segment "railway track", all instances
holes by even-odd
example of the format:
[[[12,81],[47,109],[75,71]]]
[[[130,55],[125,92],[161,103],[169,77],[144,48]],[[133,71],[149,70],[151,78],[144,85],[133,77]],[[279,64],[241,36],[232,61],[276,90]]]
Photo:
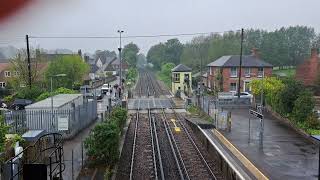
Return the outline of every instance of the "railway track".
[[[147,114],[140,115],[138,110],[136,116],[137,118],[135,122],[135,127],[131,160],[130,174],[129,178],[130,180],[135,179],[159,179],[164,180],[164,175],[161,155],[159,142],[154,116],[151,115],[151,111],[149,109]]]
[[[139,71],[139,79],[135,89],[137,97],[151,97],[149,96],[155,97],[159,97],[162,95],[164,95],[163,90],[160,86],[156,79],[155,79],[154,75],[149,72],[145,71]]]
[[[216,171],[215,172],[214,163],[209,163],[206,158],[200,150],[200,149],[193,139],[188,129],[182,121],[183,121],[179,115],[174,112],[173,114],[166,114],[163,110],[162,114],[163,114],[165,126],[167,130],[167,135],[171,142],[171,149],[175,157],[175,161],[178,168],[179,174],[181,179],[223,179],[220,172]]]

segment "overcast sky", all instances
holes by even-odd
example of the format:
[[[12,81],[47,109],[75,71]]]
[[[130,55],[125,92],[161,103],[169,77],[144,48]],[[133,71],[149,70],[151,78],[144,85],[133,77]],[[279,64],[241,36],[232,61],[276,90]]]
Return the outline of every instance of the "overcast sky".
[[[216,32],[233,30],[237,30],[242,28],[257,28],[271,30],[284,26],[299,25],[313,26],[318,33],[320,30],[320,0],[314,0],[226,0],[119,0],[34,0],[26,7],[18,11],[12,16],[0,22],[0,47],[9,44],[22,47],[24,43],[23,37],[27,34],[34,36],[118,36],[117,30],[121,29],[125,31],[124,35],[143,35],[166,34],[193,33],[198,32]],[[92,52],[98,49],[116,50],[118,46],[118,39],[84,39],[80,40],[74,39],[31,39],[31,45],[43,48],[52,49],[58,48],[81,49],[85,52]],[[169,38],[142,38],[138,39],[124,39],[123,44],[134,42],[141,48],[144,53],[153,45]],[[193,37],[178,37],[184,42],[191,39]]]

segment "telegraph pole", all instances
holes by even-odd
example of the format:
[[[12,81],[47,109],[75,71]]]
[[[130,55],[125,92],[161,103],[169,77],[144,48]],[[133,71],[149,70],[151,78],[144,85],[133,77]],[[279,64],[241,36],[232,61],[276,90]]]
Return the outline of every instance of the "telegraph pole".
[[[120,80],[119,84],[121,88],[122,86],[122,67],[121,52],[122,48],[121,43],[121,34],[125,31],[121,30],[118,30],[118,32],[120,36],[119,35],[120,39],[120,45],[118,49],[119,51],[119,59],[120,63],[119,61],[120,66],[119,75]]]
[[[31,87],[31,69],[30,54],[29,41],[29,37],[30,36],[26,35],[26,39],[27,51],[27,59],[28,73],[28,83],[30,89]]]
[[[238,87],[238,98],[240,98],[240,90],[241,86],[240,88],[241,82],[241,77],[242,61],[243,42],[244,30],[242,27],[241,32],[241,37],[240,52],[240,59],[239,68],[239,72]]]

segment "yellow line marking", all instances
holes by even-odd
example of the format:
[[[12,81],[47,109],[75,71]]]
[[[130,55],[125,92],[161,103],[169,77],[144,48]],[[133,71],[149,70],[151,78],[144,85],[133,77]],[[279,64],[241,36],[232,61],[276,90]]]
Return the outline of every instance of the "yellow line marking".
[[[225,146],[238,158],[241,162],[256,178],[260,180],[261,179],[267,180],[270,178],[268,178],[256,167],[252,164],[250,160],[245,157],[234,145],[223,136],[220,132],[215,129],[211,130]]]
[[[177,121],[175,119],[171,119],[171,120],[174,125],[174,129],[176,132],[180,132],[181,130],[179,126],[178,128],[175,122]]]

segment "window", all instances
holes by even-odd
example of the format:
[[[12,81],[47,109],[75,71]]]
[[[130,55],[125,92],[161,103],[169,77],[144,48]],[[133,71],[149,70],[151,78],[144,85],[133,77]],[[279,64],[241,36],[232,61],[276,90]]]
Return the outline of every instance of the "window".
[[[19,74],[19,72],[18,71],[14,71],[13,74],[13,76],[18,76]]]
[[[6,84],[5,82],[0,82],[0,87],[3,88],[7,85]]]
[[[185,74],[184,77],[184,81],[185,83],[189,83],[190,79],[189,78],[189,74]]]
[[[250,68],[245,68],[245,77],[250,77],[251,71],[250,73]]]
[[[209,67],[209,75],[212,75],[212,67]]]
[[[173,79],[174,77],[173,81],[174,79],[174,82],[180,82],[180,74],[178,73],[174,73]]]
[[[237,91],[237,83],[230,83],[230,91]]]
[[[245,81],[244,84],[244,92],[251,92],[251,88],[250,83],[249,81]]]
[[[11,72],[9,71],[5,71],[5,77],[10,77],[11,76]]]
[[[264,69],[261,67],[259,67],[258,70],[258,77],[264,77]]]
[[[230,68],[231,72],[231,77],[237,77],[238,72],[237,74],[237,68],[236,67],[232,67]]]

